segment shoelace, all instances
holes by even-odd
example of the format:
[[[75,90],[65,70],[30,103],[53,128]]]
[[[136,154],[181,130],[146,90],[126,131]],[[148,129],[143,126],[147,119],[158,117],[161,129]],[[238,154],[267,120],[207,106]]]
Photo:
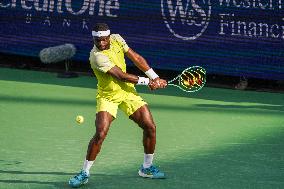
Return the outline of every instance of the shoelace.
[[[78,180],[82,180],[86,178],[86,175],[85,174],[81,172],[82,173],[80,173],[74,177]]]
[[[149,168],[152,173],[158,173],[160,171],[154,166],[153,166],[149,167]]]

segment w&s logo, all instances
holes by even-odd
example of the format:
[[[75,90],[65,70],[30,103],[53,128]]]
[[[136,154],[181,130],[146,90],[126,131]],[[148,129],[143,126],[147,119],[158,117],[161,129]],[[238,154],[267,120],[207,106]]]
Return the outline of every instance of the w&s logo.
[[[195,40],[203,34],[207,28],[210,20],[211,14],[211,4],[210,0],[161,0],[161,10],[165,25],[174,36],[183,40]]]

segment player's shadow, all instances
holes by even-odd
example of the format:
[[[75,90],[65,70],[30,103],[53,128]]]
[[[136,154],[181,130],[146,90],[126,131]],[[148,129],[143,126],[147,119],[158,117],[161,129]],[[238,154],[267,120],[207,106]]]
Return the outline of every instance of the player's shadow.
[[[39,184],[48,185],[52,185],[58,188],[68,188],[67,185],[61,182],[53,182],[43,181],[39,181],[23,180],[0,180],[0,183],[15,184]]]
[[[0,189],[1,187],[1,183],[12,184],[36,184],[47,185],[51,185],[57,188],[67,188],[67,180],[66,183],[62,182],[45,181],[35,180],[29,180],[11,179],[0,179]],[[4,170],[0,170],[0,174],[11,175],[11,178],[13,178],[17,175],[35,175],[32,177],[37,178],[41,178],[41,175],[55,175],[62,176],[67,175],[70,177],[76,173],[55,172],[47,172],[37,171],[39,172],[33,171],[20,171]]]
[[[10,177],[15,177],[15,175],[33,175],[33,178],[37,178],[39,180],[30,180],[10,179],[0,179],[0,189],[1,187],[1,183],[12,184],[34,184],[47,185],[51,185],[56,188],[70,188],[67,181],[77,173],[57,172],[47,172],[37,171],[39,172],[34,171],[28,172],[30,171],[14,171],[0,170],[0,174],[5,174],[5,175],[9,174],[13,175]],[[94,181],[91,180],[84,188],[93,188],[93,186],[95,186],[98,181],[100,182],[108,180],[109,182],[113,182],[118,183],[120,179],[121,180],[128,180],[128,182],[133,179],[137,179],[138,176],[133,174],[134,175],[127,175],[127,173],[124,175],[116,175],[96,174],[92,174],[92,177]],[[47,175],[60,176],[61,180],[63,177],[66,181],[62,182],[58,181],[47,181],[46,177],[42,175]],[[41,177],[45,181],[39,181]],[[107,182],[103,185],[108,186]],[[53,180],[57,180],[59,179],[55,179]]]

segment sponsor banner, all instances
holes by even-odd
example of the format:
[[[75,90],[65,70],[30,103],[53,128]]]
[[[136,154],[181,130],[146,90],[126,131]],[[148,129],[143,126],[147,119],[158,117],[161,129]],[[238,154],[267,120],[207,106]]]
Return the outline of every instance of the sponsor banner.
[[[138,1],[122,0],[0,0],[0,52],[32,56],[38,56],[40,51],[44,48],[70,43],[76,45],[77,53],[73,59],[88,62],[89,52],[93,45],[91,33],[93,25],[97,22],[106,22],[111,28],[111,32],[121,34],[132,48],[144,56],[154,68],[181,70],[193,65],[199,65],[205,67],[209,74],[217,74],[252,77],[276,80],[284,80],[284,0],[162,0],[156,1],[142,0]]]

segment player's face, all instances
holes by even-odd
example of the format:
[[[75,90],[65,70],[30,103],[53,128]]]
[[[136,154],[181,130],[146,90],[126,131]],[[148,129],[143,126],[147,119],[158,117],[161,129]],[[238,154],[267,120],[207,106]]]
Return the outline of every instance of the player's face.
[[[98,49],[102,51],[102,50],[106,50],[110,48],[110,36],[106,36],[104,37],[94,37],[94,43]]]

